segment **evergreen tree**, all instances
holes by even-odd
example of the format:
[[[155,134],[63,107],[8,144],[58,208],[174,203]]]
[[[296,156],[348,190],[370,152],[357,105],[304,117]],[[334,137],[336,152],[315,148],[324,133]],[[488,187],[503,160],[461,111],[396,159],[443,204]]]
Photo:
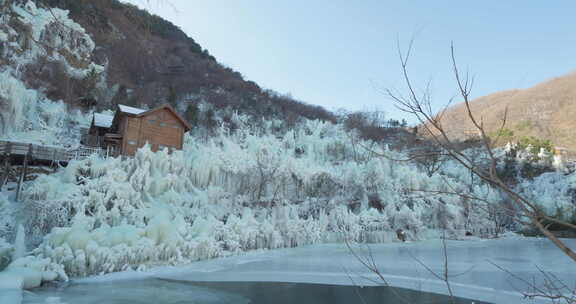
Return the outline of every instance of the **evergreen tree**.
[[[189,103],[185,113],[185,117],[187,120],[191,125],[195,125],[198,123],[198,119],[199,109],[197,104],[195,103]]]
[[[169,89],[167,101],[174,109],[177,109],[177,94],[176,90],[174,86],[169,86],[168,91]]]

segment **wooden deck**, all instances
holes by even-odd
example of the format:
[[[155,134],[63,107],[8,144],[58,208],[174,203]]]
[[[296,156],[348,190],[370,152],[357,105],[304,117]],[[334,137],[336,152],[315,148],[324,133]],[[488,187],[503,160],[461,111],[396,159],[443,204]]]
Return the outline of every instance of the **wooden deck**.
[[[102,149],[93,147],[81,147],[73,150],[50,146],[46,146],[9,141],[0,141],[0,155],[7,156],[24,156],[28,155],[29,159],[62,163],[67,163],[72,160],[79,160],[84,159],[95,153],[104,156],[106,151]]]
[[[91,155],[96,154],[107,157],[106,151],[102,149],[94,147],[86,147],[82,146],[76,149],[67,149],[51,146],[45,146],[33,144],[10,141],[0,141],[0,157],[2,160],[0,167],[0,192],[3,186],[7,183],[13,166],[21,165],[22,169],[18,175],[16,193],[16,202],[20,197],[21,189],[22,185],[26,179],[29,164],[40,163],[48,164],[51,166],[65,165],[74,160],[81,160],[87,158]]]

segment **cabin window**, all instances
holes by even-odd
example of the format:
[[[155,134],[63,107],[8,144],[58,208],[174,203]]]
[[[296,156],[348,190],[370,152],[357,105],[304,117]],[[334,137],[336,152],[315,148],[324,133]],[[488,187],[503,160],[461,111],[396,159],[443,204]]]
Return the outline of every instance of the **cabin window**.
[[[156,122],[157,121],[153,119],[149,119],[148,121],[150,125],[154,125]]]
[[[166,126],[166,123],[164,122],[160,122],[160,126],[162,127]]]
[[[134,140],[128,140],[128,144],[131,145],[135,145],[138,143]]]
[[[173,125],[171,126],[175,129],[179,129],[180,127],[177,125]]]

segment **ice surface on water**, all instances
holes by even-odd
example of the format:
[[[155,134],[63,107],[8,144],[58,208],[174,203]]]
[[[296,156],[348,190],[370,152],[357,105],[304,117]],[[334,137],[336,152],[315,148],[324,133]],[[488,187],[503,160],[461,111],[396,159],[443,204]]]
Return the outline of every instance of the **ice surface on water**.
[[[99,303],[96,299],[138,299],[144,302],[154,298],[154,291],[145,289],[145,283],[137,283],[139,278],[155,278],[186,281],[258,281],[316,283],[343,285],[373,285],[368,280],[361,280],[361,276],[370,276],[343,244],[327,244],[298,248],[256,252],[247,255],[203,261],[182,267],[168,267],[158,268],[145,273],[127,272],[112,274],[79,280],[80,285],[74,285],[59,292],[44,293],[38,299],[27,294],[23,303],[44,303],[47,297],[59,297],[68,304],[77,303]],[[451,279],[456,295],[496,303],[538,303],[523,300],[516,289],[523,291],[526,287],[492,265],[490,261],[524,278],[541,277],[536,266],[554,274],[569,285],[575,283],[576,266],[548,241],[543,239],[503,239],[484,241],[448,241],[449,269],[452,274],[465,273]],[[447,292],[443,283],[436,280],[424,269],[415,262],[414,256],[435,271],[442,271],[442,258],[441,241],[428,241],[403,244],[389,244],[371,245],[370,249],[378,265],[391,285],[425,291],[443,293]],[[184,293],[191,292],[199,297],[206,295],[205,290],[185,286]],[[94,302],[71,302],[80,292],[85,299],[94,299]],[[108,286],[114,291],[113,295],[101,292],[102,288]],[[368,254],[366,247],[355,246],[360,254]],[[576,240],[566,240],[571,247],[576,247]],[[211,302],[203,299],[202,303],[228,303],[224,302]],[[174,287],[165,287],[172,292]]]
[[[190,303],[217,304],[238,304],[249,303],[249,300],[243,297],[207,288],[192,286],[188,284],[181,284],[159,280],[136,280],[134,281],[112,282],[93,284],[78,284],[67,287],[63,290],[39,290],[32,293],[26,293],[24,297],[24,303],[37,304],[147,304],[186,304]]]
[[[145,284],[136,283],[143,278],[156,278],[180,281],[278,282],[317,283],[339,285],[375,285],[362,276],[373,277],[350,253],[344,244],[323,244],[290,249],[282,249],[249,253],[245,255],[197,262],[186,266],[157,268],[147,272],[126,272],[88,278],[76,281],[80,285],[74,285],[59,292],[45,293],[39,299],[27,294],[23,303],[44,303],[47,296],[59,297],[68,304],[83,303],[99,303],[95,299],[102,299],[102,286],[110,286],[110,291],[115,293],[111,298],[119,301],[133,297],[143,301],[126,303],[155,303],[146,301],[154,298],[154,291],[146,289]],[[490,263],[494,263],[518,276],[529,279],[542,277],[535,266],[552,273],[569,285],[576,284],[576,265],[545,239],[511,238],[507,239],[476,241],[448,241],[449,271],[453,274],[462,274],[451,279],[456,296],[476,299],[493,303],[540,303],[522,299],[518,291],[525,291],[527,287]],[[418,259],[435,271],[441,271],[443,267],[442,243],[438,240],[410,243],[376,244],[369,247],[379,268],[391,285],[429,292],[447,293],[446,286],[431,276],[414,258]],[[183,285],[182,293],[191,297],[209,297],[213,293]],[[353,246],[363,256],[370,252],[364,246]],[[180,299],[173,287],[167,287],[167,293],[174,292],[174,301]],[[572,248],[576,248],[576,240],[565,240]],[[68,299],[80,299],[80,293],[85,300],[74,302]],[[211,302],[207,300],[201,303],[228,303],[224,302]],[[213,296],[222,296],[218,292]]]
[[[472,298],[495,303],[534,303],[522,300],[519,291],[526,291],[527,286],[494,266],[491,262],[514,273],[514,275],[530,280],[541,278],[537,266],[555,275],[569,285],[576,284],[576,265],[549,242],[543,239],[504,239],[485,241],[448,241],[449,272],[453,274],[462,274],[451,279],[456,296]],[[362,276],[370,276],[365,269],[350,253],[345,245],[327,244],[258,254],[259,260],[245,262],[255,257],[241,257],[196,263],[178,273],[170,270],[160,271],[155,275],[165,278],[194,281],[274,281],[352,285],[349,275],[360,285],[374,285],[369,280],[362,280]],[[417,243],[401,244],[386,244],[370,245],[370,249],[379,267],[391,285],[430,292],[447,293],[446,286],[435,278],[414,260],[415,257],[435,271],[441,272],[443,268],[443,256],[440,241],[426,241]],[[362,255],[366,256],[370,252],[364,247],[353,247]],[[220,270],[209,272],[203,271],[216,265],[222,266]],[[576,240],[566,240],[569,245],[576,249]]]

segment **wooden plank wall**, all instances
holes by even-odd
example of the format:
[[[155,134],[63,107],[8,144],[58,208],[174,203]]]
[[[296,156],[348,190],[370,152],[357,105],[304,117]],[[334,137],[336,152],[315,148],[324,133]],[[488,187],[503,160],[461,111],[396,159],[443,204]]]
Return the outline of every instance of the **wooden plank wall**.
[[[124,117],[125,121],[124,123],[126,127],[124,135],[123,134],[122,153],[124,155],[128,155],[133,156],[138,148],[143,146],[145,144],[140,142],[140,133],[141,119],[134,117]]]
[[[143,118],[142,126],[140,136],[141,141],[148,141],[153,144],[152,149],[153,151],[157,151],[160,145],[174,149],[181,149],[181,140],[180,131],[182,128],[181,124],[175,116],[174,117],[170,111],[163,109],[165,110],[158,111],[150,115]]]
[[[134,155],[137,149],[149,142],[152,151],[158,151],[161,146],[171,149],[182,149],[182,145],[184,129],[181,122],[168,110],[164,109],[152,113],[143,117],[126,117],[127,121],[127,128],[124,134],[123,149],[125,155]]]

